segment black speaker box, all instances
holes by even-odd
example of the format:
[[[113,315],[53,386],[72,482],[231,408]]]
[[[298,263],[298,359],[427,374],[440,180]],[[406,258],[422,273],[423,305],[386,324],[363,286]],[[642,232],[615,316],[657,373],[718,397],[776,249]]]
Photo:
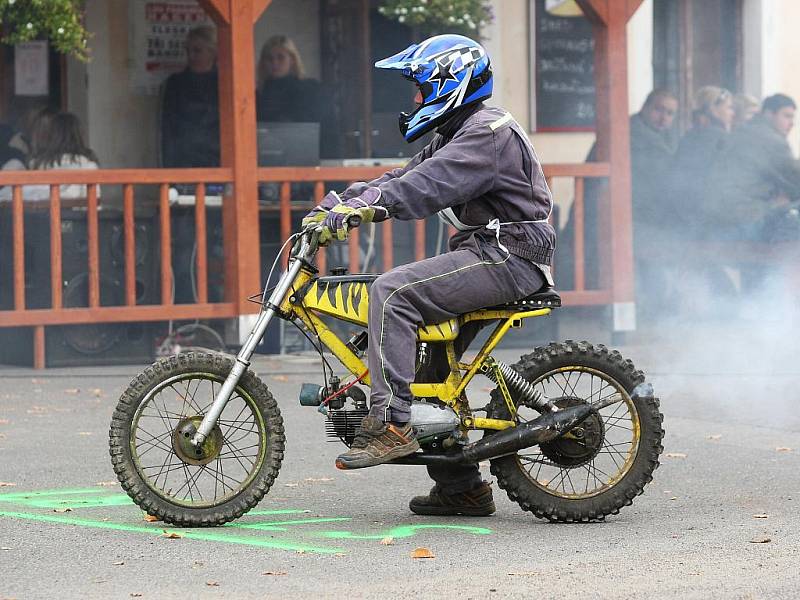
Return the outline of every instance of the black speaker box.
[[[53,367],[150,362],[154,357],[155,337],[167,333],[164,323],[97,323],[76,325],[50,326],[46,328],[46,366]],[[88,306],[89,277],[88,272],[88,237],[86,212],[78,210],[63,210],[62,215],[62,301],[65,308]],[[50,236],[49,213],[25,213],[25,284],[26,308],[48,308],[51,302],[50,263]],[[122,215],[117,211],[100,211],[98,220],[99,240],[100,306],[120,306],[124,304],[124,233]],[[136,216],[135,223],[136,289],[137,305],[158,303],[160,299],[157,219],[150,215]],[[32,328],[0,329],[0,361],[13,364],[30,364],[32,359]],[[13,290],[7,283],[12,267],[11,237],[5,234],[0,241],[0,287],[0,308],[13,307]],[[4,223],[0,232],[9,229]]]

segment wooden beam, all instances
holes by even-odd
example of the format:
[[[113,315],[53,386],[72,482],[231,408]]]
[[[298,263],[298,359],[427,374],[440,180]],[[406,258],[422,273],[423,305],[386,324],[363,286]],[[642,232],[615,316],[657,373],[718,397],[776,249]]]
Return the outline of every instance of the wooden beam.
[[[643,2],[643,0],[627,0],[627,8],[628,6],[627,15],[627,21],[631,21],[630,20],[639,8]]]
[[[226,274],[225,283],[226,301],[237,303],[241,315],[257,311],[257,306],[247,301],[248,296],[260,288],[260,275],[258,200],[255,88],[254,32],[253,21],[255,0],[230,0],[230,21],[219,27],[218,65],[220,93],[221,155],[223,166],[233,169],[233,193],[225,196],[223,203],[223,232]]]
[[[577,2],[587,18],[595,24],[607,24],[609,11],[608,4],[608,0],[577,0]]]
[[[611,261],[612,292],[614,305],[615,329],[625,330],[636,325],[624,316],[631,314],[630,308],[634,298],[634,274],[632,224],[632,205],[627,59],[627,36],[626,27],[629,15],[627,3],[610,1],[603,42],[596,45],[604,55],[603,72],[597,75],[604,80],[602,88],[597,93],[605,95],[605,101],[601,103],[606,114],[603,120],[605,130],[597,133],[606,139],[598,148],[604,147],[607,152],[605,157],[600,155],[601,159],[607,159],[611,167],[611,174],[609,180]]]
[[[229,23],[231,14],[229,0],[199,0],[202,7],[212,18],[218,26]]]
[[[254,0],[253,9],[253,23],[257,22],[260,17],[263,13],[269,6],[273,0]]]

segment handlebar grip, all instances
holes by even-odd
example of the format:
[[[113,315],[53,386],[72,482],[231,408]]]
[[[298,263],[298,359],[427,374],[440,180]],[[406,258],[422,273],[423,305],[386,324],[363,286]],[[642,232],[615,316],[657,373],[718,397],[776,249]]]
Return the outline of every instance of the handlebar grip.
[[[362,219],[360,215],[357,214],[353,214],[348,216],[346,220],[347,224],[350,228],[356,228],[360,226]]]

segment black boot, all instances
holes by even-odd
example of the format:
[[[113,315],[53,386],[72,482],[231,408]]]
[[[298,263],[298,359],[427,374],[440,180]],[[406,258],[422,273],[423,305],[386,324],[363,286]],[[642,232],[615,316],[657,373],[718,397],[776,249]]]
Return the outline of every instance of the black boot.
[[[409,503],[410,510],[416,514],[421,515],[443,516],[450,515],[479,516],[488,516],[494,513],[496,509],[492,496],[491,488],[488,483],[482,482],[480,486],[465,492],[448,493],[436,484],[427,496],[416,496]]]

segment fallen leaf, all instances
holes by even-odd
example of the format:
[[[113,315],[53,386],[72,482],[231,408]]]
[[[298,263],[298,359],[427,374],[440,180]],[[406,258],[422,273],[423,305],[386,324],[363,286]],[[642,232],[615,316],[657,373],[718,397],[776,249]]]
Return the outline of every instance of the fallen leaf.
[[[388,536],[380,540],[380,544],[383,545],[394,545],[394,538],[390,536]]]
[[[289,381],[289,377],[285,375],[273,375],[272,378],[273,379],[277,381],[283,382],[287,382]]]
[[[70,388],[64,390],[64,393],[70,395],[75,395],[81,392],[79,388]]]
[[[760,514],[755,514],[754,513],[753,518],[760,519],[765,519],[769,518],[769,515],[765,513],[758,513]]]
[[[750,543],[759,544],[769,543],[771,542],[771,538],[765,536],[761,536],[750,540]]]
[[[206,582],[206,585],[210,587],[219,587],[220,584],[218,582],[211,580],[210,580]]]
[[[146,514],[143,519],[147,522],[157,522],[161,520],[159,517],[152,515]]]
[[[118,481],[100,481],[94,485],[107,487],[111,486],[115,486],[118,485]]]
[[[58,513],[62,513],[71,512],[72,510],[71,508],[67,507],[65,508],[58,508],[54,509],[54,512]]]
[[[723,437],[722,436],[721,434],[711,434],[713,435],[708,435],[707,438],[709,440],[719,440]]]
[[[788,447],[777,447],[776,450],[778,452],[792,452],[792,448]]]
[[[12,487],[17,485],[14,483],[8,482],[4,482],[0,481],[0,487]]]
[[[418,547],[411,553],[411,557],[415,559],[422,559],[435,558],[435,556],[430,549],[423,547]]]
[[[297,487],[300,485],[297,483],[287,483],[286,482],[285,487]]]
[[[174,532],[169,532],[163,529],[163,533],[162,537],[169,539],[179,539],[183,537],[179,534]]]
[[[287,572],[283,571],[266,571],[262,573],[262,575],[271,576],[284,576],[288,574]]]
[[[327,477],[323,477],[321,478],[307,478],[303,481],[314,483],[321,482],[329,482],[334,480],[333,478]]]
[[[121,566],[125,564],[124,561],[117,561],[112,563],[113,566]]]
[[[683,459],[687,457],[687,454],[683,453],[673,452],[669,452],[671,453],[666,453],[663,455],[667,458],[678,458]]]

